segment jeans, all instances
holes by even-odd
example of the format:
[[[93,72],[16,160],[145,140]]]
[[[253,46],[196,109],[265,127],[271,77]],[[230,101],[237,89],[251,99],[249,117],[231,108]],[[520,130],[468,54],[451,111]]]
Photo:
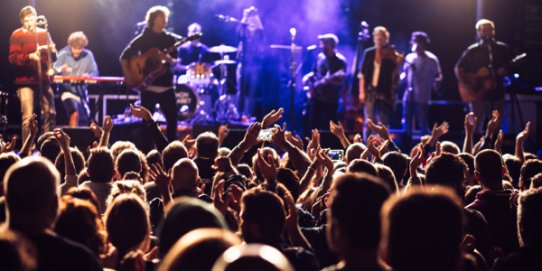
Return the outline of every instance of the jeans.
[[[157,103],[160,105],[160,109],[164,115],[167,123],[167,137],[170,142],[176,139],[177,129],[177,117],[176,98],[175,93],[173,89],[170,89],[162,93],[157,93],[149,91],[141,91],[141,106],[145,107],[152,113]],[[151,137],[148,133],[144,133],[145,138],[152,141]]]
[[[33,113],[38,113],[37,109],[42,106],[40,113],[41,115],[41,120],[43,127],[43,132],[48,132],[54,130],[56,123],[56,115],[53,91],[49,86],[43,88],[43,92],[41,97],[39,97],[39,87],[37,86],[33,87],[25,86],[18,89],[18,96],[21,104],[22,122],[22,142],[30,135],[30,124]],[[41,99],[41,105],[37,102]]]
[[[430,133],[428,119],[429,107],[428,103],[423,103],[416,101],[411,101],[411,97],[408,97],[413,94],[406,90],[403,96],[403,106],[402,123],[404,131],[411,132],[415,128],[413,124],[417,124],[422,134]]]
[[[376,93],[372,91],[366,91],[365,108],[365,115],[366,119],[371,119],[373,122],[377,123],[376,115],[378,115],[378,121],[383,123],[384,125],[388,126],[390,120],[390,116],[392,108],[391,101],[385,101],[381,99],[376,99]],[[375,115],[375,112],[379,112],[377,113]]]

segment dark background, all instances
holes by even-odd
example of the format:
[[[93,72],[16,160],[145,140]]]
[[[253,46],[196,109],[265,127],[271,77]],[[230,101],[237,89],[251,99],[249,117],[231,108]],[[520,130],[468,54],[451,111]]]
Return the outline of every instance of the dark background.
[[[213,15],[220,13],[240,18],[243,8],[253,5],[259,8],[268,44],[290,44],[289,28],[297,27],[297,43],[304,46],[317,44],[317,34],[335,32],[340,38],[339,51],[352,61],[359,24],[361,20],[367,21],[371,28],[378,25],[385,25],[391,31],[391,41],[402,52],[408,53],[410,33],[417,30],[427,31],[432,41],[429,49],[439,57],[444,74],[443,91],[436,99],[459,100],[453,67],[463,50],[475,41],[476,0],[259,0],[210,0],[206,1],[184,0],[43,0],[29,1],[17,0],[0,2],[0,70],[0,83],[14,93],[13,80],[13,68],[8,62],[9,38],[13,30],[20,27],[19,10],[25,5],[35,3],[38,13],[48,17],[50,31],[58,49],[65,47],[67,37],[71,32],[81,30],[87,34],[90,42],[88,48],[94,52],[101,75],[121,76],[118,56],[133,34],[134,25],[144,19],[145,12],[150,6],[160,4],[169,6],[172,11],[169,25],[171,30],[182,35],[186,35],[186,27],[193,22],[198,22],[202,25],[204,34],[202,41],[210,46],[221,44],[236,46],[238,42],[235,32],[236,25],[218,21]],[[509,44],[515,54],[521,52],[529,52],[527,65],[521,71],[522,79],[531,85],[542,85],[541,57],[542,44],[542,2],[531,0],[485,0],[483,17],[496,21],[497,39]],[[266,58],[266,88],[262,89],[262,110],[273,107],[288,105],[288,90],[286,86],[289,76],[290,52],[270,49]],[[312,52],[296,55],[298,63],[304,55],[308,60],[304,66],[303,71],[310,70]],[[296,101],[296,112],[301,111]],[[19,122],[10,117],[10,123]],[[298,88],[296,99],[301,95]]]

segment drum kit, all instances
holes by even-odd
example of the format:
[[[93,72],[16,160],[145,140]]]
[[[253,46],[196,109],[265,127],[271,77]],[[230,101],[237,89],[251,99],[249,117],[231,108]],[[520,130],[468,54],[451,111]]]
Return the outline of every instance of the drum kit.
[[[218,121],[223,122],[240,118],[235,104],[227,94],[226,87],[226,81],[228,77],[228,65],[235,65],[238,63],[234,60],[230,60],[228,54],[237,52],[237,48],[225,45],[220,45],[209,48],[207,52],[221,55],[220,59],[211,63],[192,63],[186,67],[186,73],[177,77],[176,82],[176,90],[178,115],[178,119],[182,121],[188,121],[192,124],[202,121]],[[213,70],[218,71],[219,78],[215,77]]]

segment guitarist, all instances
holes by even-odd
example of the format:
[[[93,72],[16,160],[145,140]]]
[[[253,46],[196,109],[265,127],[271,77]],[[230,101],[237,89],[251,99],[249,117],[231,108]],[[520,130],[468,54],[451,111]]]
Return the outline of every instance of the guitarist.
[[[496,109],[502,115],[504,100],[504,86],[500,83],[507,72],[507,66],[511,59],[511,54],[508,46],[504,43],[495,40],[495,27],[492,21],[485,19],[481,19],[476,24],[476,29],[478,32],[479,41],[466,49],[458,61],[455,67],[455,73],[460,85],[460,89],[462,92],[462,98],[469,103],[470,109],[477,116],[478,120],[476,127],[476,132],[480,133],[487,118],[491,118],[491,112]],[[461,90],[461,86],[465,87]]]
[[[135,37],[127,46],[122,53],[120,59],[121,65],[125,76],[125,80],[128,85],[133,85],[134,80],[129,71],[129,62],[131,58],[144,53],[153,48],[164,49],[172,47],[176,41],[176,35],[165,30],[170,12],[168,8],[164,6],[153,6],[147,12],[145,21],[147,25],[141,34]],[[152,113],[157,103],[160,105],[160,109],[165,116],[167,123],[167,136],[169,141],[176,140],[177,124],[176,98],[173,86],[173,74],[168,66],[175,66],[178,51],[174,50],[169,54],[162,54],[162,60],[166,62],[168,67],[165,72],[158,76],[150,85],[143,88],[140,95],[141,105],[146,108]]]
[[[317,57],[316,64],[312,72],[305,75],[303,81],[305,85],[309,85],[310,91],[310,100],[309,102],[310,116],[309,124],[311,129],[315,128],[320,129],[329,129],[329,120],[337,121],[337,111],[339,103],[339,95],[342,88],[344,76],[346,69],[346,59],[339,53],[335,49],[339,41],[337,36],[333,34],[318,35],[320,42],[319,46],[322,51]]]

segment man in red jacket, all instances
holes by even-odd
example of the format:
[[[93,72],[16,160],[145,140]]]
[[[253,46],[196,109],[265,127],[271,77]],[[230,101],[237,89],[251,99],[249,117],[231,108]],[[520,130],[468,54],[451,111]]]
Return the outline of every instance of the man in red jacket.
[[[35,101],[40,101],[41,109],[41,118],[43,122],[43,129],[45,132],[54,130],[56,114],[54,103],[54,98],[47,73],[49,57],[47,55],[47,47],[49,47],[51,53],[56,55],[56,49],[47,31],[41,28],[37,27],[37,11],[31,6],[24,6],[20,12],[20,16],[22,27],[14,31],[10,39],[9,56],[10,63],[16,66],[16,78],[14,83],[18,88],[18,96],[21,102],[22,124],[22,140],[24,141],[30,133],[30,123],[32,115],[36,112],[35,107]],[[38,64],[41,63],[41,73]]]

